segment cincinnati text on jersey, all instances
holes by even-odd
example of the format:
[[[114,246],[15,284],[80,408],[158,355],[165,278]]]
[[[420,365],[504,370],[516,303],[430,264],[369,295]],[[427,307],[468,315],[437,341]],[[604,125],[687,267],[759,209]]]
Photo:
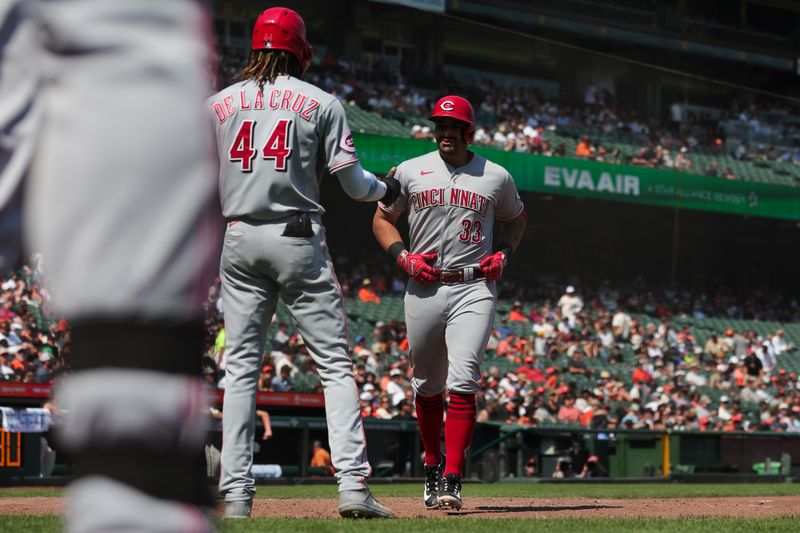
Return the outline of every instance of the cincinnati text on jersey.
[[[263,110],[266,106],[274,110],[291,110],[306,121],[310,121],[313,114],[320,104],[317,100],[308,97],[303,93],[289,89],[274,89],[270,91],[256,91],[252,102],[247,90],[241,89],[237,99],[232,95],[225,96],[219,101],[213,102],[212,107],[220,123],[222,123],[236,112],[237,108],[242,111],[257,110]]]
[[[454,188],[434,188],[412,193],[410,197],[410,203],[415,213],[432,207],[449,205],[466,209],[479,213],[484,216],[491,202],[490,199],[478,193],[463,189]]]

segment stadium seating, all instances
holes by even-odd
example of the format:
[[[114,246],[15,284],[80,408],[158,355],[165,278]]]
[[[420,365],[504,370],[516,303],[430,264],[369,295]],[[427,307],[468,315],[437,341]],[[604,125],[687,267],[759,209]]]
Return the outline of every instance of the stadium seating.
[[[692,173],[701,174],[714,162],[720,163],[720,174],[730,167],[738,179],[787,186],[800,187],[800,166],[780,161],[743,161],[726,154],[713,154],[706,148],[698,146],[691,151]],[[607,134],[594,131],[582,131],[565,129],[557,132],[546,130],[544,136],[554,149],[563,142],[567,157],[573,157],[580,137],[587,135],[604,147],[609,154],[615,147],[620,150],[622,164],[629,164],[632,157],[636,155],[645,143],[642,137],[627,133],[616,132]],[[410,138],[412,125],[425,123],[426,117],[411,115],[402,119],[385,118],[378,113],[364,110],[355,105],[344,106],[352,131],[364,134]],[[671,154],[673,158],[678,154],[674,149]]]
[[[788,341],[800,346],[800,324],[785,324],[777,322],[753,321],[724,318],[707,318],[677,317],[670,321],[676,327],[688,326],[698,345],[702,347],[712,333],[722,334],[729,328],[739,331],[751,330],[762,336],[772,334],[779,328],[783,328]],[[353,299],[345,299],[345,305],[351,344],[359,336],[364,336],[368,347],[374,340],[373,332],[378,322],[388,322],[392,320],[404,321],[403,301],[401,296],[381,296],[381,304],[366,303]],[[592,372],[594,377],[564,374],[564,381],[573,383],[577,391],[596,388],[595,379],[604,369],[625,383],[626,387],[632,387],[631,377],[636,364],[633,351],[630,347],[622,347],[623,363],[613,363],[601,358],[583,359],[584,363]],[[519,361],[487,354],[482,368],[487,371],[494,366],[503,374],[515,371],[520,365]],[[800,373],[800,353],[796,352],[780,355],[777,367],[792,372]],[[295,383],[297,390],[311,390],[317,385],[318,377],[308,374],[299,377]],[[712,408],[716,408],[724,391],[709,387],[705,387],[700,390],[710,398]],[[520,336],[527,337],[531,336],[531,325],[527,322],[511,322],[510,327]],[[570,360],[564,356],[544,362],[546,366],[555,366],[565,371]],[[277,310],[277,319],[292,324],[285,304],[280,303]],[[498,304],[497,322],[510,309],[512,302],[500,300]],[[642,314],[635,314],[641,324],[660,323],[658,318]],[[757,406],[743,406],[744,413],[751,418],[757,417]],[[656,385],[662,385],[672,382],[669,380],[657,380]],[[294,325],[290,325],[290,330],[295,331]],[[396,357],[388,356],[392,361]],[[696,371],[703,373],[701,368]]]

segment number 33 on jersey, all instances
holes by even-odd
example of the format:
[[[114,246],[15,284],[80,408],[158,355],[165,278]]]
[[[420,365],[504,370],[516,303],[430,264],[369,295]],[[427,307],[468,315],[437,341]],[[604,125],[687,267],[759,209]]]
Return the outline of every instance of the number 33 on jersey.
[[[254,81],[245,81],[232,85],[209,99],[207,103],[217,142],[220,165],[220,189],[224,216],[229,219],[244,217],[271,220],[283,218],[298,211],[321,214],[325,211],[319,203],[319,180],[325,165],[331,173],[356,163],[358,159],[342,106],[335,97],[306,82],[290,76],[279,76],[272,85],[265,85],[263,91]]]

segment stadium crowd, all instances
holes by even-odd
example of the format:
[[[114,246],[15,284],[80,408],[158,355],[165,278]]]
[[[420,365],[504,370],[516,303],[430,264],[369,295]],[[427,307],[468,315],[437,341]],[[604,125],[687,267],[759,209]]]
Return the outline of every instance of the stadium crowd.
[[[48,317],[47,307],[49,296],[45,287],[42,266],[43,262],[40,255],[35,254],[29,263],[24,265],[0,281],[0,380],[24,383],[44,383],[53,381],[64,369],[64,361],[69,352],[68,335],[69,328],[66,321],[54,321]]]
[[[475,108],[478,126],[475,137],[475,143],[510,151],[534,153],[547,156],[568,156],[612,163],[666,168],[737,180],[733,171],[714,161],[701,168],[693,164],[692,154],[729,155],[739,160],[774,160],[800,165],[800,115],[792,108],[766,104],[748,95],[733,100],[726,109],[711,110],[674,101],[665,115],[640,116],[636,110],[624,108],[609,90],[587,85],[581,102],[566,103],[546,94],[536,86],[519,87],[503,86],[488,78],[478,83],[466,83],[455,76],[441,75],[432,80],[420,75],[411,65],[405,64],[393,69],[383,61],[346,62],[328,54],[306,74],[313,83],[338,96],[343,103],[378,113],[385,118],[407,122],[410,118],[418,121],[411,127],[410,136],[420,139],[432,139],[431,127],[425,120],[433,102],[442,93],[459,93],[469,97]],[[226,47],[219,56],[220,78],[224,80],[232,78],[246,59],[242,53]],[[620,152],[619,142],[640,147],[634,155]],[[574,149],[565,145],[563,137],[574,138],[577,143]],[[737,136],[737,142],[727,144],[728,131]],[[747,141],[769,138],[769,143]]]
[[[796,348],[779,328],[767,335],[748,329],[713,332],[705,343],[699,343],[688,326],[678,324],[681,318],[746,317],[756,320],[800,321],[800,309],[795,301],[785,302],[771,295],[752,293],[746,303],[723,291],[710,295],[655,289],[636,284],[618,290],[608,285],[586,289],[584,300],[571,285],[561,295],[554,282],[527,284],[538,288],[525,292],[517,280],[504,280],[503,294],[528,294],[530,299],[515,302],[495,325],[489,340],[478,399],[480,419],[534,426],[575,425],[596,428],[775,431],[800,431],[800,383],[796,373],[784,369],[797,359]],[[390,418],[414,416],[406,327],[401,319],[375,322],[371,335],[351,338],[354,366],[364,417]],[[312,360],[300,336],[276,316],[258,385],[262,391],[321,391]],[[406,283],[400,275],[375,273],[368,261],[339,262],[338,272],[347,299],[379,306],[381,297],[397,298]],[[209,304],[209,349],[203,363],[209,386],[224,387],[224,315],[216,286],[211,289]]]

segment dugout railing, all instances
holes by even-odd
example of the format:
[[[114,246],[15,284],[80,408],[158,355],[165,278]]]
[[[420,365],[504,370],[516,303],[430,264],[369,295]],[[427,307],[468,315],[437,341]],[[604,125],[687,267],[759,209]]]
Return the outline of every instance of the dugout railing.
[[[580,473],[589,456],[596,455],[610,478],[641,478],[681,480],[763,480],[770,474],[776,481],[800,477],[800,434],[771,432],[720,432],[587,429],[583,427],[531,427],[491,422],[479,424],[472,446],[469,467],[474,475],[487,481],[531,477],[551,479],[560,462],[571,464],[566,477]]]
[[[702,432],[588,429],[581,427],[530,427],[492,422],[478,423],[466,468],[467,477],[493,482],[511,479],[551,480],[560,463],[568,462],[567,479],[578,473],[590,455],[596,455],[610,478],[694,481],[800,480],[800,434],[768,432]],[[327,424],[324,417],[273,415],[272,420],[273,437],[262,441],[260,427],[255,434],[258,444],[254,464],[280,465],[283,477],[325,477],[328,473],[309,467],[313,441],[320,440],[327,448]],[[383,420],[365,419],[369,458],[375,477],[420,477],[422,473],[422,449],[415,420]],[[0,479],[39,477],[43,441],[41,433],[3,433],[0,442]],[[57,472],[70,472],[68,461],[57,456]],[[219,440],[219,427],[209,433],[209,444]]]

